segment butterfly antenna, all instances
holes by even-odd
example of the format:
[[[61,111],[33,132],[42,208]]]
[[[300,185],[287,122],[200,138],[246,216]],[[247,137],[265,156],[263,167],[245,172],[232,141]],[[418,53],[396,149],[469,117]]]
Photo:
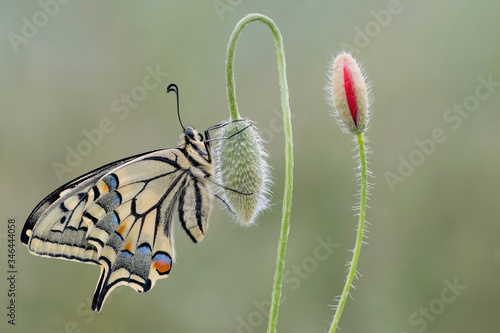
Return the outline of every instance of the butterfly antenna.
[[[185,130],[185,128],[181,120],[180,114],[179,101],[179,90],[176,84],[170,84],[167,88],[167,93],[174,91],[176,95],[177,103],[177,108],[178,118],[182,128]]]

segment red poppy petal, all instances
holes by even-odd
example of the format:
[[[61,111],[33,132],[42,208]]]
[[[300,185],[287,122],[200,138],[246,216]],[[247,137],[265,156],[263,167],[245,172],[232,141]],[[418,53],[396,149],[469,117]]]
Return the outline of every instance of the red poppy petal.
[[[358,111],[356,95],[355,93],[353,84],[351,74],[346,62],[343,63],[344,81],[344,85],[346,97],[351,116],[354,122],[356,127],[357,127],[357,119],[358,121],[357,113]]]

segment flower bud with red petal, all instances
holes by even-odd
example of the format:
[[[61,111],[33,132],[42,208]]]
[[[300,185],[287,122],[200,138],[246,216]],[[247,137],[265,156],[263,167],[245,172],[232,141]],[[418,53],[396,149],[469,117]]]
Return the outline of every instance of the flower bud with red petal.
[[[339,124],[345,132],[349,132],[357,134],[362,133],[366,130],[369,119],[369,107],[370,103],[369,96],[369,87],[367,87],[366,81],[362,71],[353,57],[347,53],[341,53],[333,60],[329,74],[329,83],[326,89],[328,93],[328,99],[331,105],[334,109],[333,113]]]

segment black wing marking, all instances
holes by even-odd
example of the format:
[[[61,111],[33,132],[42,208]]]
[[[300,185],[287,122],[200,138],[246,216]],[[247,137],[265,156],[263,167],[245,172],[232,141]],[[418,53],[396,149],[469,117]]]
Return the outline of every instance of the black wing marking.
[[[202,240],[208,226],[208,219],[211,209],[212,191],[206,186],[210,186],[205,182],[201,182],[195,178],[191,178],[186,186],[181,190],[178,207],[179,219],[183,228],[193,241],[193,242],[197,243]]]
[[[26,221],[21,234],[21,242],[26,245],[28,244],[32,231],[40,217],[53,203],[61,197],[61,193],[65,191],[70,190],[78,186],[84,186],[83,184],[101,176],[111,169],[115,168],[122,164],[126,163],[132,160],[151,153],[158,151],[158,150],[148,152],[139,154],[106,164],[79,177],[66,183],[52,192],[41,201],[33,210]]]

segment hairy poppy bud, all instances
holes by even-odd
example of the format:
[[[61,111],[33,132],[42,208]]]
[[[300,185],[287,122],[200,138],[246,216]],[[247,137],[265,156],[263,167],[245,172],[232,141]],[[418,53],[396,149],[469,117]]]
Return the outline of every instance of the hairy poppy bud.
[[[221,137],[230,139],[225,139],[221,140],[216,153],[216,181],[220,184],[230,189],[236,190],[240,193],[225,189],[222,197],[234,212],[236,221],[246,225],[253,223],[258,214],[268,207],[269,186],[271,182],[269,178],[269,167],[265,159],[267,155],[262,145],[262,140],[253,126],[246,120],[229,123],[221,131]]]
[[[333,113],[339,124],[345,132],[350,132],[355,134],[364,132],[367,127],[369,119],[369,105],[368,88],[362,71],[359,67],[355,59],[348,53],[341,53],[333,60],[329,74],[329,85],[325,88],[328,93],[328,99],[331,105],[334,109]]]

